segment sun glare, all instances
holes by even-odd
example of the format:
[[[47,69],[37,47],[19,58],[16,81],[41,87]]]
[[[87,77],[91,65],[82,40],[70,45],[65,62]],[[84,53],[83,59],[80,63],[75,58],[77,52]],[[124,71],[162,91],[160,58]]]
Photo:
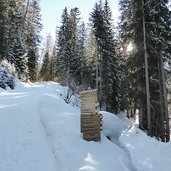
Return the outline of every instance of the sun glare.
[[[131,43],[129,43],[126,50],[127,52],[131,52],[133,49],[133,44]]]

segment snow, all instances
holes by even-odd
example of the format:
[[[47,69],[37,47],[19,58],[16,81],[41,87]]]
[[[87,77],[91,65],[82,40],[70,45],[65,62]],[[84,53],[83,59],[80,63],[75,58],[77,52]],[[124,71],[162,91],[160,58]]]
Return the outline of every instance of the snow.
[[[70,104],[66,104],[63,99],[62,95],[67,89],[54,82],[30,83],[21,83],[17,81],[15,90],[9,90],[5,91],[0,88],[0,171],[84,171],[162,171],[160,170],[171,171],[171,143],[163,143],[147,136],[146,134],[139,130],[133,122],[127,119],[123,115],[119,117],[113,114],[103,111],[99,111],[103,116],[103,129],[101,133],[101,142],[87,141],[83,140],[82,135],[80,132],[80,110],[78,107],[74,107]]]
[[[121,140],[128,149],[129,150],[131,155],[134,160],[133,162],[136,163],[136,166],[139,171],[146,171],[148,170],[160,171],[162,170],[167,171],[171,170],[171,142],[167,143],[164,143],[160,142],[153,138],[148,137],[145,133],[138,129],[134,126],[132,126],[129,130],[125,131],[122,133]]]

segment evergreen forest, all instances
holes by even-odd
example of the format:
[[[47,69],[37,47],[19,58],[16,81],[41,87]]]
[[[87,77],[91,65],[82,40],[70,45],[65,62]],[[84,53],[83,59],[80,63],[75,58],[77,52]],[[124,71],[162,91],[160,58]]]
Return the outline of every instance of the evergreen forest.
[[[68,87],[72,94],[76,94],[89,88],[98,90],[98,99],[101,109],[117,114],[122,111],[127,111],[127,118],[135,118],[137,110],[139,114],[139,127],[143,130],[150,136],[167,143],[170,139],[169,116],[169,109],[170,103],[169,96],[171,71],[171,13],[168,0],[119,0],[119,10],[120,14],[117,26],[114,22],[110,5],[107,0],[100,0],[92,6],[92,11],[89,15],[89,22],[87,25],[81,18],[81,12],[78,7],[70,9],[64,8],[61,17],[60,25],[56,27],[56,32],[55,43],[52,42],[52,38],[50,34],[47,37],[45,42],[43,43],[41,35],[41,31],[43,27],[41,20],[41,12],[39,0],[0,0],[0,87],[4,89],[10,88],[15,89],[15,78],[23,82],[54,81]]]

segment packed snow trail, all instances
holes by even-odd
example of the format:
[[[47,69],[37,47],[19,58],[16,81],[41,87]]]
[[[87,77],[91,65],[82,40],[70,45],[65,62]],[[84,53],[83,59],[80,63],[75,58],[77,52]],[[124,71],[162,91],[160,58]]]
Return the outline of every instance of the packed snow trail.
[[[58,84],[50,82],[43,82],[45,83],[27,84],[21,84],[17,85],[16,89],[5,91],[0,88],[0,171],[137,171],[162,171],[160,170],[171,171],[171,143],[164,144],[154,139],[149,137],[141,131],[136,129],[130,122],[121,120],[116,116],[107,112],[103,112],[103,129],[100,142],[84,141],[80,132],[80,109],[72,106],[71,104],[66,104],[62,97],[65,93],[66,89]],[[110,142],[106,137],[106,136],[111,138]]]
[[[72,107],[70,104],[66,104],[61,96],[65,88],[55,83],[38,83],[36,84],[26,84],[17,86],[15,90],[1,91],[0,94],[0,159],[0,170],[5,171],[79,171],[132,171],[130,160],[121,148],[111,142],[102,134],[102,140],[99,142],[88,142],[82,139],[82,136],[80,132],[80,112],[79,108]]]
[[[35,87],[34,91],[25,90],[22,92],[10,91],[10,93],[5,93],[7,92],[0,93],[0,170],[3,171],[56,171],[57,169],[56,162],[53,155],[52,151],[49,145],[45,134],[41,124],[39,116],[37,113],[37,91]]]

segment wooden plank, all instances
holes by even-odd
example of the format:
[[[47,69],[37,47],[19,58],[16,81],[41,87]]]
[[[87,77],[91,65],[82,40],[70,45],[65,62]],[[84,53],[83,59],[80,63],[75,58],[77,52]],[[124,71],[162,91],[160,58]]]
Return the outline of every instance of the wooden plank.
[[[89,119],[83,120],[82,118],[81,123],[86,124],[95,125],[100,124],[100,120],[95,120]]]
[[[88,107],[92,107],[93,106],[94,108],[95,104],[94,102],[92,103],[91,101],[90,103],[86,103],[85,105],[85,103],[81,104],[81,108]]]
[[[87,120],[85,119],[90,119],[94,121],[97,121],[95,120],[100,121],[100,117],[95,116],[96,114],[93,116],[89,117],[89,114],[87,114],[87,117],[84,116],[80,118],[84,120],[84,119]]]
[[[91,135],[87,133],[83,133],[83,139],[87,140],[88,141],[100,141],[101,137],[100,139],[100,133],[93,135],[95,134]]]
[[[95,104],[97,101],[97,90],[92,90],[88,91],[85,91],[80,93],[80,99],[81,103],[80,112],[81,110],[80,122],[81,132],[83,133],[83,137],[85,140],[92,141],[100,141],[100,132],[101,128],[100,123],[100,116],[95,113]]]
[[[83,135],[84,140],[85,139],[93,140],[92,139],[94,138],[99,140],[100,139],[100,135],[98,134],[94,134],[92,135],[85,133]]]
[[[101,124],[99,123],[101,122],[97,121],[92,122],[92,120],[88,120],[84,121],[86,120],[81,120],[81,123],[84,125],[96,125],[96,126]]]
[[[92,114],[88,114],[90,115],[85,114],[87,115],[81,114],[82,119],[83,118],[85,117],[86,119],[87,117],[92,118],[99,118],[101,116],[99,115],[94,113]]]
[[[93,133],[91,134],[99,133],[100,132],[100,128],[94,128],[88,129],[84,127],[82,127],[81,131],[82,129],[83,133],[91,133],[89,134]]]
[[[97,94],[88,94],[90,95],[85,94],[84,95],[80,95],[80,98],[81,100],[86,99],[90,99],[88,98],[93,99],[97,99],[97,95],[96,97]]]
[[[100,133],[100,129],[101,131],[100,125],[90,125],[84,124],[86,125],[82,124],[81,127],[81,132],[85,132],[83,131],[87,132],[91,132],[90,133],[95,131],[99,131]]]
[[[96,121],[100,121],[101,118],[99,117],[95,117],[97,116],[93,117],[92,115],[90,118],[88,113],[86,118],[86,116],[81,117],[81,120],[89,120]]]
[[[82,127],[99,127],[100,125],[100,123],[98,122],[94,123],[90,122],[80,122],[82,123]]]
[[[82,102],[87,101],[90,102],[88,101],[93,101],[97,100],[97,97],[93,97],[92,95],[90,96],[81,96],[83,97],[80,96],[81,103]]]
[[[100,129],[100,126],[98,124],[96,125],[85,124],[85,126],[83,123],[82,128],[86,128],[88,130],[96,129]]]
[[[93,112],[90,112],[92,113],[84,111],[80,114],[83,115],[89,115],[94,114],[92,115],[96,114]]]
[[[98,134],[100,131],[100,129],[94,129],[86,130],[88,129],[83,129],[84,131],[84,133],[93,134],[91,135]]]
[[[81,112],[83,112],[83,113],[86,112],[86,113],[92,113],[89,109],[83,109],[81,108]],[[95,113],[95,111],[92,112]],[[82,113],[81,114],[82,114]]]
[[[84,94],[97,93],[97,89],[92,89],[94,90],[89,90],[80,92],[80,95]]]

